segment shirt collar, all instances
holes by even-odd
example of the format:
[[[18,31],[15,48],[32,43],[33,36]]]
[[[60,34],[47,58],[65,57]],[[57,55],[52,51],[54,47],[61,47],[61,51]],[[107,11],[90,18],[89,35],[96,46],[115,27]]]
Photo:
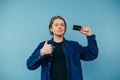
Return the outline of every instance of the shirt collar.
[[[51,40],[50,39],[48,43],[54,45],[53,36]],[[67,44],[67,40],[63,37],[63,45],[66,45]]]

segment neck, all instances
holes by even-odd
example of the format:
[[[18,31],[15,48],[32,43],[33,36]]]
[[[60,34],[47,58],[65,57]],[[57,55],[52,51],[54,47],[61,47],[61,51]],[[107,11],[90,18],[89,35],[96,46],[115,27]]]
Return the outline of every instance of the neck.
[[[58,43],[63,41],[63,36],[54,36],[56,35],[52,36],[55,38],[53,38],[54,42],[57,42]]]

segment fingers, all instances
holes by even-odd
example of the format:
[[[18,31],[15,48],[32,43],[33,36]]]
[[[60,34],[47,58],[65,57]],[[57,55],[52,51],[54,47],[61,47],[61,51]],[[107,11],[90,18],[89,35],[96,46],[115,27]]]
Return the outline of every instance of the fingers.
[[[45,47],[49,49],[47,50],[52,50],[53,48],[51,44],[50,44]]]
[[[90,29],[88,28],[90,27],[85,26],[87,27],[84,27],[79,31],[83,34],[88,35],[92,35],[92,33]]]
[[[54,49],[48,49],[47,53],[44,54],[51,54],[53,50]]]
[[[48,43],[48,39],[46,39],[44,45],[40,51],[40,54],[43,55],[51,54],[53,50],[52,44],[50,44]]]
[[[81,27],[83,28],[79,31],[84,34],[89,31],[88,30],[86,27],[85,27]]]
[[[48,44],[44,46],[45,52],[48,53],[52,53],[53,49],[52,45],[50,44]]]
[[[51,54],[53,50],[52,45],[48,44],[50,45],[47,45],[44,49],[44,53],[47,54]]]
[[[45,44],[48,44],[48,39],[46,39]]]
[[[81,30],[85,32],[89,31],[89,28],[87,27],[83,27]]]

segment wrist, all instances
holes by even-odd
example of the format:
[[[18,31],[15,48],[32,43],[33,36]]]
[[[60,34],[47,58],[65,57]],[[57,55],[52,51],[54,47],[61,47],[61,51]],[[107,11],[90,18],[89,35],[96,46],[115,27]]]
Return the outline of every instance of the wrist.
[[[90,34],[86,34],[86,36],[91,36],[92,34],[91,32]]]

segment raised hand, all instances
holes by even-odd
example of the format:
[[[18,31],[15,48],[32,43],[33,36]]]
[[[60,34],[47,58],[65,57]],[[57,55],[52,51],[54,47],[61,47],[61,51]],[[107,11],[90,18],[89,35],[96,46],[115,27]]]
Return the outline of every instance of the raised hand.
[[[88,36],[92,35],[92,32],[89,27],[82,27],[82,29],[80,31],[81,33],[87,35]]]

